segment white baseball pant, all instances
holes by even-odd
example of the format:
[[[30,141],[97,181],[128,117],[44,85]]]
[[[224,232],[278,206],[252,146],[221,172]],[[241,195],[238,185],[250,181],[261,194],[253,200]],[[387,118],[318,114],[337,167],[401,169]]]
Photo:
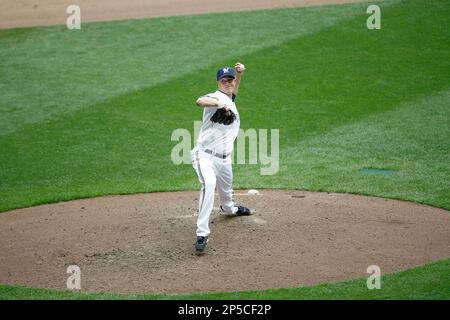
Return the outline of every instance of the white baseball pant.
[[[209,224],[209,220],[214,204],[214,194],[216,186],[218,191],[220,202],[224,211],[230,214],[235,214],[237,209],[232,197],[233,192],[232,187],[232,178],[233,180],[231,158],[229,155],[226,159],[223,159],[205,152],[196,147],[191,152],[191,156],[192,164],[202,185],[199,198],[199,204],[196,236],[208,236],[210,233]]]

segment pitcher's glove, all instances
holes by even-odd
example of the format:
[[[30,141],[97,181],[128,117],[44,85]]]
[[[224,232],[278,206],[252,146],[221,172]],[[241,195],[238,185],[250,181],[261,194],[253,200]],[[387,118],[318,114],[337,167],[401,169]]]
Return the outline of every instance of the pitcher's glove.
[[[211,118],[211,121],[217,123],[225,125],[229,125],[233,123],[236,119],[236,115],[230,110],[225,107],[224,108],[220,108],[215,112]]]

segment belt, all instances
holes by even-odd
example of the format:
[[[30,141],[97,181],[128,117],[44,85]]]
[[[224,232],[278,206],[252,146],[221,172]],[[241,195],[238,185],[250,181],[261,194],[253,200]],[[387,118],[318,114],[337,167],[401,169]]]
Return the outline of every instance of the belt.
[[[230,154],[226,155],[218,153],[215,152],[209,149],[204,149],[203,151],[209,154],[216,156],[216,157],[224,159],[228,157],[229,155]]]

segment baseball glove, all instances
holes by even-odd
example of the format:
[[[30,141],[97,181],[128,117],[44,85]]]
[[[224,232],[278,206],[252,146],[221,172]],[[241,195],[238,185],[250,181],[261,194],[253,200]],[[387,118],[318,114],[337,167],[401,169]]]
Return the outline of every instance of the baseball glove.
[[[235,121],[236,117],[236,115],[230,110],[226,110],[222,108],[216,111],[211,118],[211,121],[217,123],[225,125],[229,125],[233,123]]]

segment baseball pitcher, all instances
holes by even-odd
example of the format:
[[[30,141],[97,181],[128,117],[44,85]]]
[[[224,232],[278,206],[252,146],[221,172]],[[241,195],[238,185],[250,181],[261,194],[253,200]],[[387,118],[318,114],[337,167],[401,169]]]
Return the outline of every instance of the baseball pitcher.
[[[231,155],[235,140],[239,132],[240,122],[239,114],[235,103],[241,79],[245,69],[244,65],[238,62],[235,66],[236,71],[230,67],[220,68],[217,72],[217,91],[197,98],[196,104],[204,108],[202,124],[196,146],[191,151],[192,164],[202,185],[199,200],[197,227],[197,239],[195,247],[198,253],[203,253],[207,245],[210,232],[209,221],[214,202],[214,194],[216,186],[220,200],[220,209],[227,214],[239,216],[252,214],[248,208],[237,205],[233,200]]]

